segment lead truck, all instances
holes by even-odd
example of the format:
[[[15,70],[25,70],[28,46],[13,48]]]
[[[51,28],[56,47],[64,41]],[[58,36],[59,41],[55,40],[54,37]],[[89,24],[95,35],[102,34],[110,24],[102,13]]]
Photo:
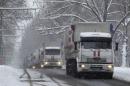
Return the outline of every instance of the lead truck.
[[[67,30],[65,34],[64,43],[65,58],[66,64],[66,74],[78,77],[84,74],[87,75],[93,74],[106,76],[110,78],[112,78],[113,75],[114,55],[112,44],[112,36],[110,33],[110,25],[107,23],[79,23],[77,24],[71,25],[70,29]]]

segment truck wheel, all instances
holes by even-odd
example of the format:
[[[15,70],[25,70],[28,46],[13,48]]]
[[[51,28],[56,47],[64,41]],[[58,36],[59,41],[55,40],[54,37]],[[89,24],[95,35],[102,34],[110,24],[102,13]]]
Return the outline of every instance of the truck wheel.
[[[66,66],[66,74],[69,75],[70,75],[74,77],[79,78],[80,77],[78,73],[77,72],[77,64],[76,59],[69,59],[68,61],[67,59]]]
[[[66,75],[70,75],[70,71],[69,68],[66,68]]]
[[[71,71],[70,70],[70,65],[71,65],[68,59],[66,62],[66,74],[69,75],[70,75]]]
[[[79,76],[79,75],[77,71],[77,63],[75,59],[72,59],[71,62],[71,67],[72,73],[71,71],[72,76],[78,78]]]

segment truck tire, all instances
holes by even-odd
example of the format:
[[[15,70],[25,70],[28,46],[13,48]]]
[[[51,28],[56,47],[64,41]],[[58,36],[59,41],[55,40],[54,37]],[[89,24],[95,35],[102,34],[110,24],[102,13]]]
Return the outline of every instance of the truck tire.
[[[76,78],[79,78],[80,77],[77,71],[77,63],[76,59],[69,59],[68,61],[67,59],[66,66],[66,74],[72,76]]]
[[[76,59],[72,59],[71,62],[71,68],[72,72],[71,73],[73,74],[71,74],[73,77],[77,77],[78,76],[77,69],[77,64]]]
[[[70,69],[71,65],[70,67],[71,63],[68,59],[66,62],[66,75],[70,75],[71,71]]]

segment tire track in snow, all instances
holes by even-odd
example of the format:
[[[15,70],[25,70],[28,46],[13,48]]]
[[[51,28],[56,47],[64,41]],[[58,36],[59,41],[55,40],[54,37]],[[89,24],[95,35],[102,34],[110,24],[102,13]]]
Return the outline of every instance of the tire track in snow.
[[[52,77],[50,78],[59,86],[73,86],[71,85],[70,85],[66,82]]]

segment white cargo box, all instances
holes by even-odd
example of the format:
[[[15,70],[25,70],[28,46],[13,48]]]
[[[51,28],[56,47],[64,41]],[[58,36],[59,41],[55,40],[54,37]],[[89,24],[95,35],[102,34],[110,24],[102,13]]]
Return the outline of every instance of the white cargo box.
[[[74,41],[80,41],[80,37],[81,33],[90,32],[99,32],[104,33],[102,32],[106,33],[110,33],[110,29],[108,28],[110,28],[110,24],[109,23],[105,23],[97,22],[99,23],[95,22],[91,22],[93,23],[80,23],[73,25],[75,30],[74,33]]]

